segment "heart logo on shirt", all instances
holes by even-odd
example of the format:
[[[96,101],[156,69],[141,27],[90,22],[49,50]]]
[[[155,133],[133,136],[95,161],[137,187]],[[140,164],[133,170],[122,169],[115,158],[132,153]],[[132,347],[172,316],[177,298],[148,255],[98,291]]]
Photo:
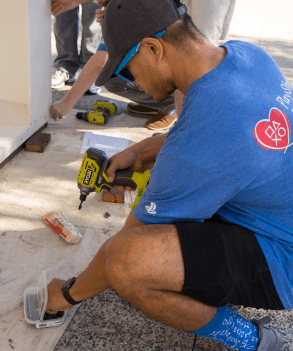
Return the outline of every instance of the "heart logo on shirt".
[[[262,147],[269,150],[284,150],[286,151],[288,147],[292,145],[292,144],[289,145],[291,134],[290,124],[287,116],[283,112],[276,108],[272,108],[270,111],[268,120],[262,120],[257,123],[254,130],[254,136],[258,144]]]

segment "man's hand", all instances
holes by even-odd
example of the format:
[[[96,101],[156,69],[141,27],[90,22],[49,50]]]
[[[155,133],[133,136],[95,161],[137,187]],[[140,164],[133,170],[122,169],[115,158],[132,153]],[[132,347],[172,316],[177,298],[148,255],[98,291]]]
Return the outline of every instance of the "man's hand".
[[[145,170],[153,168],[154,164],[154,159],[148,160],[142,160],[139,155],[139,152],[135,149],[135,145],[111,157],[109,161],[110,165],[107,171],[107,175],[110,182],[114,181],[115,175],[115,171],[119,169],[124,169],[129,168],[134,171],[143,173]],[[116,186],[114,187],[122,191],[126,190],[133,191],[136,190],[128,186],[125,187],[121,186]]]
[[[64,311],[69,309],[73,306],[72,305],[68,303],[64,297],[62,292],[61,289],[66,281],[55,278],[48,284],[47,288],[48,290],[48,301],[47,305],[46,312],[50,314],[55,314],[59,311]]]
[[[53,16],[55,16],[55,17],[64,12],[72,9],[78,7],[80,3],[78,1],[72,0],[51,0],[51,11]]]
[[[96,16],[96,21],[101,24],[104,12],[104,9],[98,9],[96,10],[96,14],[95,18]]]
[[[97,4],[99,4],[105,7],[107,6],[110,1],[111,0],[96,0]]]
[[[139,159],[137,154],[135,150],[131,147],[111,157],[109,161],[110,165],[107,171],[107,175],[110,182],[113,182],[115,177],[115,171],[119,169],[123,169],[130,168],[134,171],[139,171],[142,165],[142,161]],[[127,189],[130,190],[132,189]]]
[[[62,117],[70,111],[70,108],[68,108],[68,104],[63,99],[52,104],[50,108],[50,110],[51,118],[55,120],[61,119]]]

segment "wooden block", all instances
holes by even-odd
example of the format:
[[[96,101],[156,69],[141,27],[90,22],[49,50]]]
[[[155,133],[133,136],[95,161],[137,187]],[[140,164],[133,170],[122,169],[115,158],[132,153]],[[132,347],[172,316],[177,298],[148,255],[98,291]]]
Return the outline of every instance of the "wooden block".
[[[36,134],[35,134],[27,141],[25,145],[26,151],[36,152],[43,153],[49,143],[51,139],[51,134],[45,133],[38,133]]]
[[[123,204],[124,202],[124,195],[116,195],[109,193],[103,193],[102,200],[102,201],[107,202],[115,203],[119,203]]]
[[[118,203],[124,203],[124,195],[115,195],[116,201]]]
[[[108,193],[104,193],[102,197],[102,201],[107,202],[115,203],[116,202],[115,195],[113,194]]]

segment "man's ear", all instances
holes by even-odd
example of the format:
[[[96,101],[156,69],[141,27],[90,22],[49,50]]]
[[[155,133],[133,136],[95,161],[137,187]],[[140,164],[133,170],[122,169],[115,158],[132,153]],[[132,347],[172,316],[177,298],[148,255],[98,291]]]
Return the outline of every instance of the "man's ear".
[[[159,61],[162,60],[164,51],[163,45],[162,44],[158,39],[149,37],[148,38],[144,38],[141,43],[141,48],[144,53],[144,55],[150,56],[153,60]]]

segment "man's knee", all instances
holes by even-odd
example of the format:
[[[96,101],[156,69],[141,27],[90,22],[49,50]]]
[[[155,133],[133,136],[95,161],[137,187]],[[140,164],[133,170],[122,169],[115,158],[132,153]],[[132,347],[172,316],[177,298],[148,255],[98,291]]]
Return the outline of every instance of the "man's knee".
[[[116,77],[109,79],[109,81],[103,86],[110,92],[119,95],[120,92],[121,94],[127,90],[131,89],[131,85],[122,79],[118,77]]]
[[[146,289],[152,289],[177,291],[181,291],[184,283],[184,267],[180,243],[178,237],[176,227],[172,225],[149,225],[130,229],[121,233],[110,241],[106,248],[106,277],[109,284],[124,298],[129,300],[129,296],[133,296],[134,292]]]
[[[138,266],[141,262],[137,262],[136,255],[133,253],[132,248],[129,244],[132,240],[131,236],[131,230],[128,230],[116,237],[111,240],[110,241],[106,248],[105,255],[106,253],[106,263],[105,272],[108,283],[118,292],[120,296],[126,299],[129,294],[132,290],[136,280],[138,278],[136,273]]]

